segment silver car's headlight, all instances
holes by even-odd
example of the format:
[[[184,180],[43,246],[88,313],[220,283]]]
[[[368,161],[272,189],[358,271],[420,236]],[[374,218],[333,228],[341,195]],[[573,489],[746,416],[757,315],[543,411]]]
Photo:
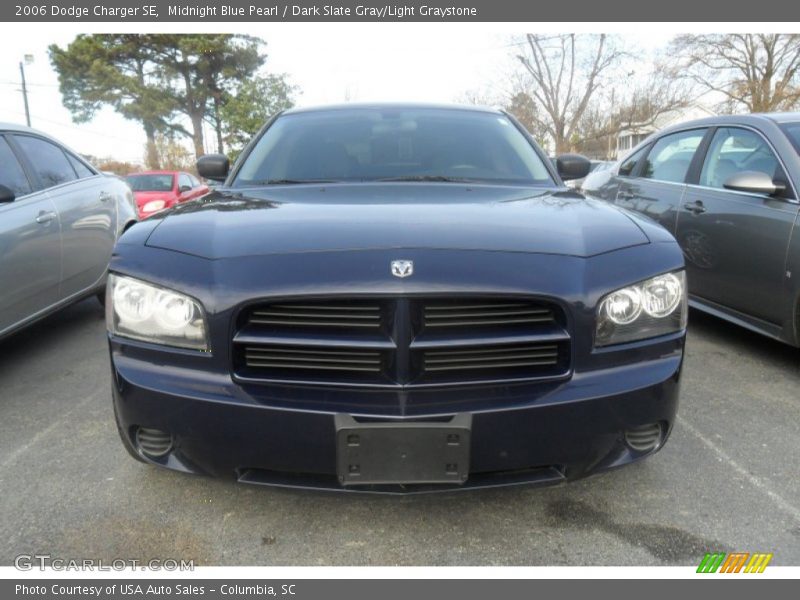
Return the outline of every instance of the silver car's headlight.
[[[113,334],[148,342],[209,352],[206,330],[204,311],[199,302],[183,294],[133,278],[109,273],[106,296],[106,317],[108,330]]]
[[[654,337],[683,330],[686,326],[688,313],[685,271],[677,271],[657,276],[639,283],[617,290],[603,297],[598,306],[595,346],[604,346]]]

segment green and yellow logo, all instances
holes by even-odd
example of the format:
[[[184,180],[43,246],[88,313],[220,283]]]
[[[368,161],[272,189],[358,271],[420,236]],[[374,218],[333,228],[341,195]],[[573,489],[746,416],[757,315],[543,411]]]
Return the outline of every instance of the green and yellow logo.
[[[718,552],[716,553],[706,553],[704,557],[701,561],[697,569],[696,573],[763,573],[773,556],[772,553],[727,553]]]

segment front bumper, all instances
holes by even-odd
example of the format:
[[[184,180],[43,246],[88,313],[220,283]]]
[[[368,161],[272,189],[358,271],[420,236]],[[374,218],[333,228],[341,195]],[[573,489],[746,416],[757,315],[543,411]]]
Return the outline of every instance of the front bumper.
[[[637,461],[660,449],[671,431],[677,408],[684,337],[676,336],[659,344],[659,352],[632,364],[576,373],[569,380],[548,386],[532,383],[471,389],[468,394],[483,394],[487,400],[480,409],[448,410],[445,405],[434,413],[412,417],[365,414],[350,410],[348,415],[386,421],[439,420],[463,413],[471,417],[470,465],[464,485],[392,485],[343,487],[337,477],[336,412],[293,407],[290,402],[268,402],[231,381],[230,375],[167,367],[147,350],[138,351],[127,341],[111,338],[114,404],[121,435],[128,449],[146,462],[190,473],[212,475],[257,484],[339,490],[406,493],[534,483],[551,484],[579,478]],[[171,433],[174,447],[164,457],[148,458],[136,448],[135,430],[140,426]],[[656,448],[644,452],[635,450],[625,442],[625,430],[656,423],[661,425],[661,439]],[[303,392],[324,397],[326,390],[308,389]]]

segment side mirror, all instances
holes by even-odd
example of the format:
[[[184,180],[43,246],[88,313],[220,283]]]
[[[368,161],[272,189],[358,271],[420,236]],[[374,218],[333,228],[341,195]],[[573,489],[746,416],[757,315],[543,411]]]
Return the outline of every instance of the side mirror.
[[[784,190],[786,185],[774,182],[772,177],[766,173],[759,171],[742,171],[731,176],[723,182],[723,187],[731,190],[755,194],[774,195]]]
[[[206,179],[217,181],[223,181],[226,179],[230,169],[230,163],[228,158],[221,154],[208,154],[200,157],[197,162],[197,170],[200,176]]]
[[[556,157],[556,168],[558,173],[563,180],[571,180],[583,178],[587,176],[591,169],[591,163],[586,157],[576,154],[564,154]]]
[[[16,198],[15,192],[6,186],[0,184],[0,203],[7,203],[14,202]]]
[[[179,191],[182,193],[188,192],[192,190],[191,186],[186,185],[182,185],[179,187]]]

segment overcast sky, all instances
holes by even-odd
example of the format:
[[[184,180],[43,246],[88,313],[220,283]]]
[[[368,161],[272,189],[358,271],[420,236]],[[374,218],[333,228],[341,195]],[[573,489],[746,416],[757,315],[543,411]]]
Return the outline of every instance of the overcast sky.
[[[266,39],[269,58],[266,67],[271,72],[287,72],[303,92],[297,99],[298,106],[353,101],[417,101],[456,102],[468,91],[480,89],[502,80],[502,74],[512,68],[511,50],[512,34],[486,25],[479,29],[472,27],[402,24],[390,27],[371,24],[329,25],[323,28],[297,24],[251,26],[248,32]],[[25,54],[33,54],[34,62],[26,67],[32,126],[54,136],[81,153],[134,162],[142,162],[144,136],[138,123],[124,119],[109,109],[102,110],[91,123],[76,125],[62,104],[56,75],[48,61],[47,46],[53,42],[65,47],[81,30],[76,25],[12,28],[6,23],[3,33],[4,52],[0,56],[0,122],[24,123],[24,109],[20,86],[19,62]],[[647,55],[667,43],[672,33],[651,31],[627,35],[631,43]]]

